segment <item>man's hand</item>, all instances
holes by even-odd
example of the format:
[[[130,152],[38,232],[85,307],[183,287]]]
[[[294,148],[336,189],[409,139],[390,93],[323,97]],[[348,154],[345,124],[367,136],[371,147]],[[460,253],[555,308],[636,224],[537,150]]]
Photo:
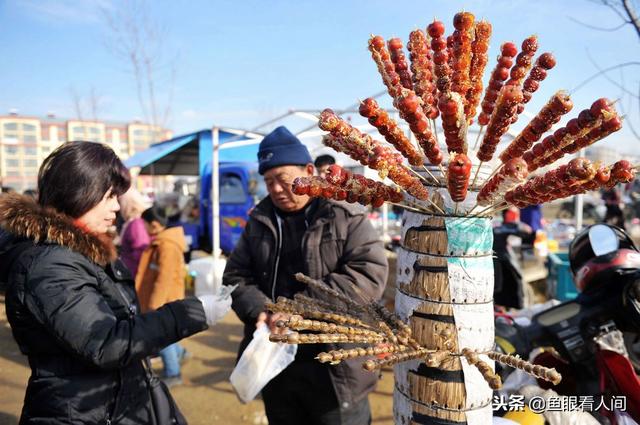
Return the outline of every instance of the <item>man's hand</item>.
[[[266,324],[269,328],[270,332],[274,334],[285,334],[287,329],[286,327],[277,327],[276,325],[278,321],[285,321],[285,322],[289,320],[290,315],[286,313],[273,313],[261,312],[258,317],[256,323],[256,327],[259,327],[262,323]]]

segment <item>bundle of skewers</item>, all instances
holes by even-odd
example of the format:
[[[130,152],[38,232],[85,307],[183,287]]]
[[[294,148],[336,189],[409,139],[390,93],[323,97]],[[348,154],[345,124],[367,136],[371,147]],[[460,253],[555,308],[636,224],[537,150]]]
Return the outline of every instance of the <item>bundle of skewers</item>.
[[[402,362],[414,359],[423,359],[429,367],[437,367],[451,357],[464,356],[471,365],[475,366],[492,389],[499,389],[502,383],[500,378],[487,363],[480,359],[479,354],[485,354],[491,359],[512,367],[526,371],[536,377],[556,384],[560,382],[562,376],[554,369],[532,364],[518,357],[492,351],[480,353],[466,347],[459,352],[453,352],[452,334],[447,328],[441,332],[442,349],[429,349],[419,344],[412,336],[411,328],[398,317],[376,302],[358,303],[320,282],[299,273],[295,276],[298,281],[310,286],[313,290],[324,295],[330,302],[297,294],[291,299],[279,297],[276,303],[267,303],[266,308],[273,312],[288,313],[288,319],[277,322],[276,327],[288,329],[288,333],[270,334],[270,341],[293,344],[306,344],[349,343],[362,345],[357,348],[333,350],[319,353],[316,359],[322,363],[338,364],[342,361],[355,358],[363,358],[363,368],[368,371],[373,371]]]
[[[624,160],[611,164],[593,163],[585,158],[575,158],[559,166],[555,162],[576,153],[620,129],[623,124],[613,102],[605,98],[598,99],[561,127],[553,129],[574,108],[570,95],[564,91],[557,91],[503,150],[496,155],[499,145],[556,63],[553,54],[545,52],[538,55],[538,38],[529,36],[518,46],[512,42],[503,43],[486,87],[482,80],[487,64],[492,25],[484,20],[476,22],[473,13],[459,12],[453,19],[454,32],[446,38],[444,23],[434,20],[425,30],[417,29],[411,32],[406,45],[408,56],[399,37],[386,40],[378,35],[370,36],[368,48],[400,118],[409,125],[409,135],[373,97],[361,100],[359,112],[380,134],[384,142],[362,131],[327,108],[319,116],[319,127],[327,132],[322,143],[376,171],[382,181],[375,181],[333,165],[326,176],[298,178],[293,183],[293,193],[380,207],[384,203],[397,205],[413,212],[442,217],[489,218],[506,208],[539,204],[634,180],[637,167]],[[318,361],[334,363],[356,357],[363,357],[363,367],[368,371],[412,359],[421,359],[429,365],[437,365],[449,357],[463,357],[478,369],[492,388],[500,387],[499,378],[479,355],[522,369],[538,377],[557,383],[562,378],[555,371],[532,365],[521,359],[492,352],[480,353],[467,348],[455,351],[446,348],[448,335],[443,335],[442,349],[427,349],[412,339],[409,326],[375,303],[359,305],[333,290],[331,303],[317,301],[298,295],[292,300],[282,298],[268,306],[271,311],[291,313],[290,319],[279,324],[296,332],[272,336],[272,341],[298,344],[331,342],[340,343],[364,343],[364,347],[320,353]],[[467,139],[469,128],[475,121],[480,128],[471,152]],[[304,276],[298,276],[299,280],[326,292],[332,291]],[[446,205],[442,193],[447,193],[451,201]],[[444,135],[443,146],[438,139],[438,132]],[[436,128],[439,117],[441,132]]]

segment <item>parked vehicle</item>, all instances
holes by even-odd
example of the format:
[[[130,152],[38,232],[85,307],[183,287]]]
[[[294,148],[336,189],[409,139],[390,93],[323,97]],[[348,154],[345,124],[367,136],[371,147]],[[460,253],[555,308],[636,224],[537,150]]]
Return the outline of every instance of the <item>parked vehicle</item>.
[[[621,229],[609,225],[599,224],[590,227],[578,235],[571,245],[569,258],[576,285],[581,292],[576,299],[562,303],[537,314],[532,317],[530,324],[524,326],[502,314],[496,317],[496,340],[503,351],[528,358],[531,351],[537,347],[551,348],[537,357],[534,362],[549,367],[556,367],[564,376],[559,386],[552,388],[562,395],[579,396],[621,395],[626,397],[627,412],[635,421],[640,423],[640,381],[631,359],[636,358],[633,345],[624,343],[635,340],[640,330],[640,314],[637,288],[640,288],[640,254],[628,235]],[[599,414],[604,414],[606,419],[597,416],[597,420],[607,420],[614,425],[618,422],[610,411],[601,410]],[[544,388],[550,387],[544,382],[539,380],[539,385]],[[628,333],[625,339],[621,331]],[[503,376],[509,371],[501,370]]]
[[[226,255],[230,253],[237,242],[248,220],[251,211],[259,201],[268,194],[263,179],[258,173],[258,162],[232,162],[220,164],[219,192],[220,210],[220,243],[222,252]],[[211,173],[211,163],[205,165],[205,170],[201,178],[199,198],[200,204],[200,220],[198,235],[202,248],[210,251],[212,238],[211,226],[213,215],[212,206]]]
[[[583,218],[595,222],[601,222],[604,220],[606,209],[602,200],[592,195],[587,194],[583,196]],[[557,213],[557,218],[562,219],[571,219],[575,217],[575,201],[573,197],[561,203],[560,208]]]

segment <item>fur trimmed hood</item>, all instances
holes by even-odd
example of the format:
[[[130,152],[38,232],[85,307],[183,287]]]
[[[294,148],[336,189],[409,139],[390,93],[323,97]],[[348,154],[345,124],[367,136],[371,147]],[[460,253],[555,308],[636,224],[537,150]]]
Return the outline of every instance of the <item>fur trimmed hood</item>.
[[[37,243],[44,243],[55,244],[66,247],[73,251],[81,254],[90,260],[104,267],[109,263],[117,258],[117,252],[112,239],[109,235],[98,235],[85,232],[73,224],[73,219],[50,208],[42,207],[30,197],[16,194],[1,194],[0,199],[0,228],[19,239],[27,238]]]

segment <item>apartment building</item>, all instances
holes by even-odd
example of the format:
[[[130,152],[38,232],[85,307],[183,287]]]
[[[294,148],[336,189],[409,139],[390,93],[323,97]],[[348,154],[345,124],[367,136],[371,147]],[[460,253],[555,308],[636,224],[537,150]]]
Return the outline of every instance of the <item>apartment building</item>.
[[[171,131],[139,122],[129,122],[125,123],[71,119],[63,120],[50,116],[42,118],[12,114],[0,117],[0,181],[2,186],[10,187],[17,191],[36,188],[38,169],[43,160],[57,147],[65,142],[79,140],[99,142],[109,145],[123,160],[147,148],[150,144],[171,138]]]

